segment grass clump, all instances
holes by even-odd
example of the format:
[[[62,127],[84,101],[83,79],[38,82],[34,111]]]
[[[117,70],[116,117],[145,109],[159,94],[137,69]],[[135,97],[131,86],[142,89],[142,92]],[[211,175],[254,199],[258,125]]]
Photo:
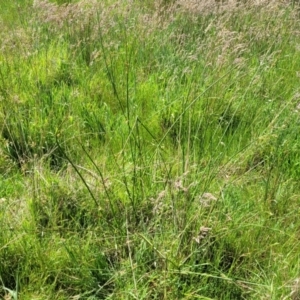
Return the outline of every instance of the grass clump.
[[[299,299],[298,219],[299,177],[299,70],[300,66],[298,4],[287,1],[228,1],[159,1],[134,3],[130,1],[37,1],[6,5],[0,13],[1,34],[0,75],[0,297],[7,299]]]

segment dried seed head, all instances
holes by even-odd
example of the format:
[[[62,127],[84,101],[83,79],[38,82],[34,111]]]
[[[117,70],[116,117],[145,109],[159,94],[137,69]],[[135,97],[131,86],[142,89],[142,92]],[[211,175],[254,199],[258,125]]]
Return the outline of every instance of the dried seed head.
[[[295,300],[299,300],[300,298],[300,278],[297,278],[292,282],[291,287],[291,292],[289,296],[291,297],[289,299]]]
[[[204,207],[210,207],[212,203],[217,201],[218,200],[213,194],[206,192],[205,194],[204,192],[200,198],[200,205]]]
[[[206,238],[208,235],[208,234],[211,230],[211,228],[203,226],[201,226],[199,232],[198,236],[197,236],[192,239],[198,244],[200,244],[202,240]]]

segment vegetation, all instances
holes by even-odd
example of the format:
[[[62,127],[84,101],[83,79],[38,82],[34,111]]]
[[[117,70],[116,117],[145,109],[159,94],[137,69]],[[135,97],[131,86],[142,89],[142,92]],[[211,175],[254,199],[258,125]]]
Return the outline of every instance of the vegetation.
[[[300,299],[299,187],[300,171],[300,43],[299,7],[296,1],[183,1],[135,1],[106,0],[54,1],[42,0],[2,1],[0,15],[0,198],[0,297],[7,300],[72,299]]]

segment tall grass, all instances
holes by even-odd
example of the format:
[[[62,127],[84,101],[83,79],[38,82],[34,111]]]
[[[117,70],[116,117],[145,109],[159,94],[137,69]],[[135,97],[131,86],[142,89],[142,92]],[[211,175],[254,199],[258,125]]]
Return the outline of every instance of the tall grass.
[[[299,299],[299,284],[298,200],[299,196],[299,71],[300,67],[298,7],[295,3],[272,1],[253,2],[175,1],[95,1],[37,1],[6,5],[0,14],[2,30],[0,34],[0,123],[1,127],[0,166],[0,296],[4,299]]]

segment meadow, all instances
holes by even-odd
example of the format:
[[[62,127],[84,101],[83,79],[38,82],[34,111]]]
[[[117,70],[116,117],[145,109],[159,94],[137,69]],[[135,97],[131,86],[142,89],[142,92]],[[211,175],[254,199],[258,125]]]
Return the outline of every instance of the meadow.
[[[274,0],[248,1],[145,0],[91,0],[67,1],[32,0],[0,1],[0,297],[5,300],[154,299],[283,299],[300,299],[300,81],[300,9],[297,1]]]

